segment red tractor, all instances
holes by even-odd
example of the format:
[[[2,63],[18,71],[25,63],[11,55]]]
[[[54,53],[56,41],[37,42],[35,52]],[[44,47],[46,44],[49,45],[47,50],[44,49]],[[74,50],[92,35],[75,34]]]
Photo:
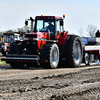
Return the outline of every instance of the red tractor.
[[[65,16],[61,17],[51,16],[36,16],[34,20],[31,16],[30,19],[26,20],[25,23],[26,27],[28,24],[28,20],[31,20],[31,31],[26,34],[24,39],[25,40],[19,43],[13,43],[10,49],[10,53],[5,57],[7,58],[2,58],[2,60],[6,61],[8,64],[9,62],[12,67],[22,67],[25,65],[29,66],[33,66],[37,64],[42,66],[45,68],[52,68],[63,67],[63,63],[61,62],[65,62],[66,67],[79,67],[82,61],[83,54],[81,40],[79,36],[69,34],[68,32],[64,30],[64,23],[63,21]],[[34,28],[33,26],[34,23]]]

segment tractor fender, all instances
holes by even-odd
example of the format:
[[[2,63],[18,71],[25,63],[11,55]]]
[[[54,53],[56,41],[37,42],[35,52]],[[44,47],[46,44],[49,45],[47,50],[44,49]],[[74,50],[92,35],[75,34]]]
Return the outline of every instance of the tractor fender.
[[[58,47],[60,48],[60,47],[57,41],[53,40],[47,40],[46,42],[42,47],[42,49],[44,45],[46,45],[57,44]]]
[[[68,41],[71,35],[69,35],[66,41],[66,45]]]
[[[64,32],[66,33],[62,33],[60,38],[58,42],[59,45],[65,45],[67,40],[69,39],[70,35],[71,34]]]

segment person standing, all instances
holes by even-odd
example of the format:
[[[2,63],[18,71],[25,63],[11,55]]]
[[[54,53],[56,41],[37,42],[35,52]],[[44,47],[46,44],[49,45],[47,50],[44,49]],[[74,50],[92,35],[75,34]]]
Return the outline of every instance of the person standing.
[[[95,32],[96,37],[100,37],[100,33],[98,29],[96,33]]]

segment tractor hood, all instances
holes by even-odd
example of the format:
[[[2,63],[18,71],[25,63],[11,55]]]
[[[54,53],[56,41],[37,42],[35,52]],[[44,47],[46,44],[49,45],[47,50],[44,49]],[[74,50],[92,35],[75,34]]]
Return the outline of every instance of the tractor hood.
[[[25,40],[29,39],[27,38],[32,39],[38,39],[36,40],[41,39],[47,39],[47,34],[49,33],[45,32],[37,32],[33,33],[27,33],[25,36]]]

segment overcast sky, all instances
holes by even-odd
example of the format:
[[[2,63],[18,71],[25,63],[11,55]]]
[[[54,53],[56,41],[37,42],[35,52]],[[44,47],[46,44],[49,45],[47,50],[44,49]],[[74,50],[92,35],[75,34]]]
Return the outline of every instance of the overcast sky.
[[[68,30],[69,32],[70,33],[79,34],[78,31],[80,28],[80,27],[84,29],[84,35],[86,35],[86,29],[89,23],[90,24],[97,26],[97,29],[100,29],[100,0],[0,0],[0,31],[8,30],[11,29],[15,29],[20,28],[24,26],[25,19],[29,18],[31,15],[34,19],[35,17],[35,16],[43,14],[44,15],[49,15],[60,16],[62,17],[64,13],[66,15],[65,20],[65,30]]]

